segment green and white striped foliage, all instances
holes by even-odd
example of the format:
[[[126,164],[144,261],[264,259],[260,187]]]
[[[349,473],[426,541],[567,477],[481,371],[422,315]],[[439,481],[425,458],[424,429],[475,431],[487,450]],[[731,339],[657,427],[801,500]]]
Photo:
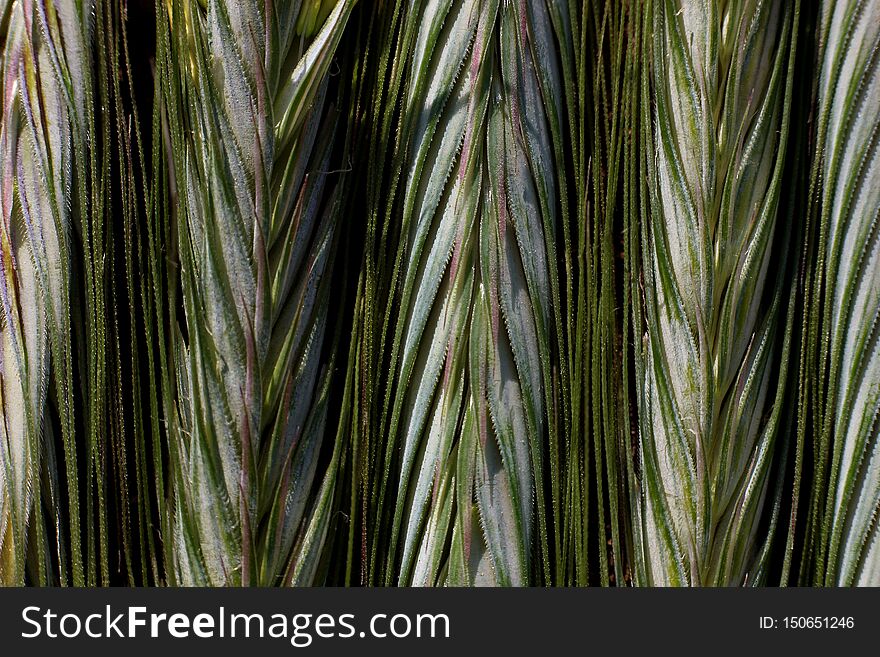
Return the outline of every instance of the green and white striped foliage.
[[[562,95],[557,64],[552,55],[550,15],[544,2],[520,2],[431,0],[411,8],[407,26],[418,31],[408,62],[411,74],[403,109],[409,157],[402,207],[400,314],[396,318],[389,439],[399,448],[400,459],[386,582],[403,585],[525,585],[536,581],[540,561],[547,558],[543,454],[549,438],[553,365],[551,269],[557,264],[547,259],[548,247],[557,237],[557,165],[549,139],[547,113],[559,113]]]
[[[816,584],[880,586],[880,367],[880,182],[880,4],[877,0],[822,2],[819,23],[818,129],[815,149],[817,185],[813,198],[821,234],[816,273],[820,350],[819,371],[812,376],[824,383],[816,415],[819,450],[823,464],[830,457],[827,486],[825,499],[819,499],[822,523]]]
[[[645,26],[650,54],[644,74],[643,128],[648,197],[642,224],[643,330],[639,370],[639,496],[634,505],[636,583],[650,585],[737,585],[755,582],[762,552],[757,529],[766,505],[769,469],[774,455],[785,375],[779,337],[785,327],[785,266],[775,269],[770,260],[791,231],[780,229],[779,202],[788,133],[788,108],[793,64],[796,4],[773,0],[745,0],[737,2],[656,0],[646,6]]]
[[[53,462],[52,427],[47,408],[50,391],[55,395],[58,418],[68,460],[68,487],[69,513],[57,510],[57,525],[69,521],[74,583],[82,584],[82,564],[79,558],[78,499],[73,438],[72,371],[70,340],[70,239],[79,221],[78,214],[84,210],[85,150],[89,139],[91,18],[94,2],[69,3],[46,0],[16,0],[4,4],[0,24],[6,25],[2,66],[2,126],[0,130],[0,419],[0,584],[24,584],[28,552],[37,555],[33,573],[37,581],[45,581],[46,550],[56,550],[61,564],[67,558],[60,545],[50,547],[46,544],[39,510],[43,462]],[[54,466],[47,470],[47,481],[54,490],[59,476]]]
[[[354,3],[240,0],[175,1],[168,10],[173,64],[165,71],[169,109],[188,125],[171,138],[175,177],[181,199],[177,218],[184,317],[175,338],[177,400],[168,408],[174,509],[168,542],[173,583],[211,585],[311,584],[315,581],[330,518],[327,507],[333,495],[338,449],[325,472],[318,468],[327,417],[330,367],[321,357],[328,315],[330,274],[342,216],[332,155],[337,133],[338,114],[328,99],[328,70]]]

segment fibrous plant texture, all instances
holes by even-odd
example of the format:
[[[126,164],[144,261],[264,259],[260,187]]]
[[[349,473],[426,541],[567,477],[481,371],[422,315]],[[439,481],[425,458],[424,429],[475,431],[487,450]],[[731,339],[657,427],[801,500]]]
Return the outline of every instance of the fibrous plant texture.
[[[180,265],[180,301],[185,312],[171,338],[175,393],[168,403],[171,493],[166,541],[172,582],[201,585],[310,583],[316,575],[329,516],[337,454],[322,472],[317,468],[327,421],[327,394],[332,363],[322,358],[330,297],[328,273],[344,223],[340,213],[338,168],[333,162],[340,113],[328,97],[328,70],[354,3],[183,1],[170,3],[161,18],[167,22],[166,103],[179,205],[175,217]]]
[[[880,0],[217,0],[0,0],[0,584],[230,586],[627,586],[880,585],[880,157]]]
[[[552,390],[561,317],[556,262],[558,191],[548,120],[561,121],[562,92],[551,19],[543,3],[441,2],[417,3],[404,14],[401,40],[406,46],[407,82],[401,122],[407,176],[402,189],[400,244],[396,258],[397,296],[384,321],[391,329],[390,374],[378,437],[386,436],[374,497],[376,518],[391,521],[373,526],[371,559],[388,584],[527,584],[548,565],[544,451],[555,436]]]
[[[810,336],[815,349],[803,378],[813,400],[814,443],[817,478],[812,490],[809,520],[815,584],[831,586],[880,585],[880,465],[880,332],[880,233],[880,147],[880,3],[874,2],[824,2],[819,17],[820,68],[817,86],[817,130],[811,199],[811,219],[818,228],[810,310]]]
[[[0,135],[0,371],[0,583],[23,584],[31,550],[31,574],[45,583],[52,562],[76,584],[85,583],[81,547],[77,449],[88,455],[88,472],[92,472],[95,438],[87,409],[74,409],[74,350],[72,318],[89,323],[93,298],[81,308],[72,308],[74,271],[85,273],[86,294],[94,293],[90,244],[85,251],[77,250],[78,238],[87,242],[92,236],[93,207],[87,194],[96,175],[90,144],[94,137],[91,81],[94,3],[41,2],[20,0],[3,4],[2,126]],[[55,436],[63,447],[64,467],[56,456]],[[95,372],[96,360],[90,359],[84,378]],[[57,533],[54,546],[48,541],[47,528]],[[55,518],[42,519],[44,503]],[[75,437],[76,426],[84,428],[81,441]],[[69,501],[69,508],[59,506],[61,494]],[[93,554],[91,561],[93,569],[101,558]],[[75,426],[75,415],[87,416]]]
[[[786,353],[780,346],[786,315],[784,276],[767,276],[772,256],[786,251],[787,233],[779,209],[789,127],[788,117],[795,46],[797,5],[781,2],[671,2],[659,0],[646,13],[645,33],[651,53],[651,68],[644,73],[645,172],[648,196],[642,225],[643,291],[643,342],[637,348],[640,357],[639,424],[640,492],[634,522],[639,542],[637,573],[642,583],[660,585],[722,585],[752,583],[762,569],[758,525],[770,486],[768,477],[779,430]]]

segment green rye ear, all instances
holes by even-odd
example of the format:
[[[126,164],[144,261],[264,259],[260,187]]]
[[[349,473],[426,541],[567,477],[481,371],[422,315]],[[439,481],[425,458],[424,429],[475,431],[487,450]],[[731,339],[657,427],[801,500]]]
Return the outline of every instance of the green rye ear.
[[[880,510],[880,353],[878,327],[880,308],[880,145],[880,4],[874,0],[866,2],[823,2],[819,16],[818,114],[811,196],[811,219],[818,230],[809,310],[808,365],[801,385],[811,392],[801,411],[804,417],[812,418],[816,447],[807,532],[807,567],[812,561],[816,586],[880,586],[880,532],[877,521]]]
[[[158,21],[168,40],[163,75],[172,133],[173,176],[181,200],[176,215],[183,319],[173,334],[175,398],[165,400],[169,428],[172,520],[166,538],[171,581],[183,585],[270,585],[314,582],[330,517],[325,508],[333,496],[337,449],[326,472],[319,471],[333,364],[322,357],[331,299],[329,283],[341,226],[340,178],[334,158],[339,112],[332,103],[328,72],[355,0],[337,2],[328,14],[317,2],[206,1],[178,0],[163,9]]]
[[[486,584],[521,585],[550,578],[546,450],[558,440],[553,380],[559,371],[562,312],[557,267],[560,157],[551,140],[550,123],[561,123],[563,93],[552,18],[545,3],[438,1],[408,5],[401,18],[398,64],[405,73],[400,125],[401,147],[396,165],[405,171],[400,201],[377,210],[399,224],[399,236],[390,284],[393,302],[383,318],[379,355],[391,365],[373,444],[380,444],[368,510],[377,520],[370,523],[370,576],[388,585]],[[384,327],[390,328],[390,344],[384,342]]]
[[[644,29],[649,55],[643,85],[644,172],[648,195],[642,220],[642,344],[637,346],[640,489],[633,522],[641,552],[640,585],[739,585],[754,582],[762,553],[758,525],[768,504],[769,472],[774,455],[785,388],[787,349],[783,342],[787,296],[785,266],[771,273],[771,259],[788,235],[778,211],[786,153],[798,4],[782,2],[686,2],[656,0],[646,5]]]
[[[81,357],[81,368],[90,378],[101,366],[95,355],[103,350],[100,337],[71,321],[83,316],[93,318],[97,309],[90,258],[98,250],[89,243],[91,231],[99,228],[103,209],[88,192],[99,187],[94,148],[92,60],[94,2],[77,3],[19,0],[4,3],[1,20],[5,38],[2,66],[2,125],[0,137],[0,360],[0,496],[0,582],[23,584],[29,552],[34,556],[28,570],[34,582],[49,582],[49,551],[58,565],[57,580],[81,585],[95,582],[99,562],[103,581],[108,580],[107,537],[103,508],[88,516],[86,541],[89,550],[87,570],[83,561],[78,468],[85,462],[87,475],[97,477],[97,496],[104,486],[102,468],[92,460],[100,443],[95,427],[98,421],[88,412],[82,426],[88,427],[88,442],[75,440],[74,361]],[[55,485],[59,470],[43,473],[44,466],[54,463],[52,437],[58,433],[64,454],[67,509],[60,511]],[[58,514],[46,524],[59,534],[49,543],[41,510],[43,481],[51,483],[45,503]],[[74,305],[74,272],[83,270],[88,301],[80,309]],[[77,355],[78,340],[88,341],[91,357]]]

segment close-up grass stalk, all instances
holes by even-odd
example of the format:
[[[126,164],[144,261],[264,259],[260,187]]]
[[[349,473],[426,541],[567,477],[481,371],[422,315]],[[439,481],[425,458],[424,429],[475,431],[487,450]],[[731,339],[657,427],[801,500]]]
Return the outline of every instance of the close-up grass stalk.
[[[638,579],[647,584],[738,585],[752,582],[763,570],[764,551],[758,529],[765,506],[775,504],[768,476],[776,447],[786,380],[788,343],[784,340],[787,247],[779,211],[784,170],[799,7],[795,4],[767,2],[691,3],[682,10],[661,0],[648,6],[644,24],[654,70],[643,71],[644,172],[647,190],[642,224],[643,338],[636,352],[641,374],[638,389],[640,491],[633,522],[641,549],[636,561]],[[774,254],[776,272],[768,275]]]
[[[531,0],[0,0],[0,585],[71,586],[846,586],[879,585],[880,313],[880,0]]]

